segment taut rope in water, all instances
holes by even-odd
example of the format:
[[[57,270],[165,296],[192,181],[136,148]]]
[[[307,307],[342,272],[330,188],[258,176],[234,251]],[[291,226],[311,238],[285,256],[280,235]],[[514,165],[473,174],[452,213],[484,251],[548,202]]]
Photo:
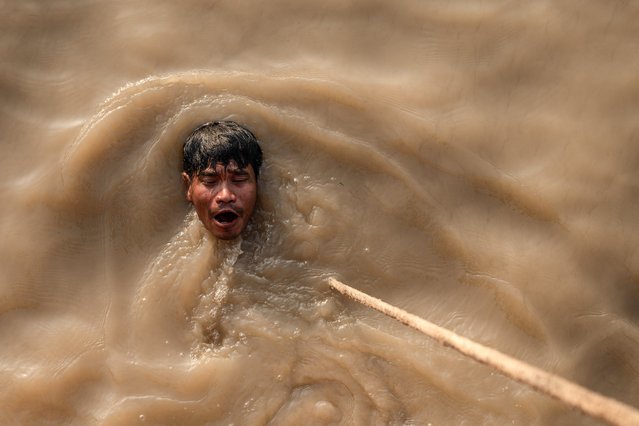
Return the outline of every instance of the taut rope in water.
[[[512,379],[550,396],[592,417],[603,420],[613,425],[639,425],[639,411],[630,406],[613,399],[601,395],[562,378],[504,354],[498,351],[482,345],[423,319],[353,288],[333,278],[329,278],[329,285],[339,292],[367,306],[377,310],[429,336],[445,346],[450,347],[479,362],[490,366]]]

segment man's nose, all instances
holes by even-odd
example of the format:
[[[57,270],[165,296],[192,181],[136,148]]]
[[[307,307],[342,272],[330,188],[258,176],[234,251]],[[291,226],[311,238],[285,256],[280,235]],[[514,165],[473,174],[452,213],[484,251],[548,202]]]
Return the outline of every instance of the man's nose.
[[[223,183],[220,189],[217,193],[215,197],[216,202],[221,203],[230,203],[235,201],[236,200],[236,196],[227,183]]]

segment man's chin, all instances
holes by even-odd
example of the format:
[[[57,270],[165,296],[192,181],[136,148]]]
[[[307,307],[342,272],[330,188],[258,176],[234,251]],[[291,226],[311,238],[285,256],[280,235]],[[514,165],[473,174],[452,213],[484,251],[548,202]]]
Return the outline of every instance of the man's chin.
[[[237,234],[231,234],[233,235],[225,234],[212,234],[219,240],[230,241],[236,239],[242,234],[240,233]]]
[[[235,239],[241,235],[243,228],[240,224],[236,224],[231,227],[222,227],[212,222],[208,228],[209,232],[218,239],[225,240],[231,240]]]

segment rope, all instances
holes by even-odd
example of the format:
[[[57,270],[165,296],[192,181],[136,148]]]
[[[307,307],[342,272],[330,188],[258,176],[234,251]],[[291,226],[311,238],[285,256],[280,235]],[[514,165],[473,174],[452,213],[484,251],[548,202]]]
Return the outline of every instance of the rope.
[[[612,425],[624,426],[629,425],[639,425],[639,411],[630,406],[592,391],[558,376],[511,357],[496,350],[482,345],[398,308],[340,282],[333,278],[329,278],[329,284],[332,288],[362,304],[377,310],[421,332],[434,339],[444,346],[450,347],[479,362],[490,366],[507,376],[540,392],[553,397],[571,407],[576,408],[585,414],[604,421]]]

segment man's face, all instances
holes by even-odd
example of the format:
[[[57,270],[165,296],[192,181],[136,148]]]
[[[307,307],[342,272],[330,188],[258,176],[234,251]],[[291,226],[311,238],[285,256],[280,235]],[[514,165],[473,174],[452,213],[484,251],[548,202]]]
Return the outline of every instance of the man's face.
[[[235,162],[231,161],[227,166],[220,163],[206,169],[192,178],[185,173],[181,174],[187,187],[186,199],[194,205],[199,218],[207,229],[217,238],[225,240],[233,239],[239,236],[249,222],[255,206],[257,193],[257,181],[252,165],[240,169]]]

